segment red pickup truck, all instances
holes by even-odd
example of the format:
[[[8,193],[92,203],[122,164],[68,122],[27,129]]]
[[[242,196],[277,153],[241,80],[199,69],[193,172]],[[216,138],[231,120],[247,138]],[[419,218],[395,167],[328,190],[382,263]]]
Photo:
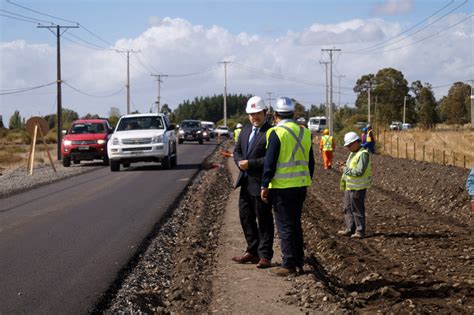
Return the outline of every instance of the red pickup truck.
[[[78,164],[82,160],[88,160],[101,159],[106,166],[109,162],[107,152],[107,142],[113,130],[109,123],[106,119],[81,119],[73,122],[69,130],[63,132],[64,134],[61,145],[62,161],[64,167],[69,167],[71,164],[71,160],[74,164]]]

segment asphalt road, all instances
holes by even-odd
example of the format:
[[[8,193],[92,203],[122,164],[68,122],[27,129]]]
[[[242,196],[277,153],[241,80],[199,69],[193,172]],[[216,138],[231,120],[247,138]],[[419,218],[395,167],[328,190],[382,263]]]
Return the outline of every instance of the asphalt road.
[[[146,163],[134,164],[128,170],[111,173],[108,167],[0,200],[0,314],[22,313],[49,314],[84,314],[94,306],[100,296],[115,279],[119,270],[129,261],[138,246],[148,234],[198,170],[203,159],[215,149],[215,143],[206,142],[202,145],[187,143],[178,146],[178,166],[171,170],[162,170],[159,164]]]

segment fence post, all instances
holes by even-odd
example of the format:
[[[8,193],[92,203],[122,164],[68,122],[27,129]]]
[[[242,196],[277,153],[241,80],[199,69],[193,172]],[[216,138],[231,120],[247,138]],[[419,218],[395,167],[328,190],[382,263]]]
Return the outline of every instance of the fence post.
[[[455,153],[456,152],[452,151],[452,156],[453,166],[456,166],[456,158]]]
[[[433,147],[432,152],[432,163],[435,163],[435,150]]]
[[[416,162],[416,142],[414,142],[413,145],[413,158]]]
[[[397,136],[397,158],[399,158],[399,139]]]
[[[445,165],[446,157],[446,153],[444,149],[443,152],[443,157],[442,164]]]
[[[405,146],[405,158],[408,159],[408,144],[406,141]]]

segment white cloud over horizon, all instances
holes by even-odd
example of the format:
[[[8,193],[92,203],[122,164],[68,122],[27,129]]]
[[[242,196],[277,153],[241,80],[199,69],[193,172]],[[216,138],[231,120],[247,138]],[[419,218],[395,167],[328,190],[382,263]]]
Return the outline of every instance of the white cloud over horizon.
[[[132,109],[144,112],[149,110],[156,100],[157,85],[150,73],[157,73],[170,75],[200,73],[196,75],[163,78],[161,94],[163,103],[168,103],[173,109],[185,99],[223,93],[224,71],[220,61],[227,60],[235,62],[227,66],[228,93],[255,94],[265,96],[269,90],[275,97],[284,93],[301,101],[306,105],[324,103],[325,72],[319,63],[322,59],[328,61],[327,53],[321,53],[321,48],[339,47],[343,52],[334,54],[334,100],[337,104],[338,81],[336,75],[346,75],[341,82],[342,87],[341,103],[353,104],[355,97],[351,89],[359,77],[368,73],[374,73],[383,68],[391,67],[401,71],[409,83],[416,80],[437,85],[472,79],[474,72],[472,18],[453,28],[448,28],[469,15],[463,14],[454,14],[414,36],[408,36],[400,42],[382,49],[365,54],[350,53],[379,43],[400,33],[402,25],[379,18],[367,19],[354,19],[332,24],[315,23],[297,32],[293,31],[277,38],[257,34],[241,33],[235,34],[217,25],[207,27],[196,25],[182,18],[150,17],[148,21],[150,26],[136,37],[120,39],[114,44],[118,47],[130,47],[141,52],[130,54],[131,65],[130,69]],[[85,93],[99,96],[110,94],[123,88],[126,78],[126,57],[114,50],[94,50],[62,40],[62,79]],[[56,81],[56,47],[44,44],[37,44],[18,40],[0,43],[0,90],[29,87]],[[6,125],[14,110],[19,110],[22,117],[50,114],[55,111],[55,84],[46,88],[25,93],[0,96],[1,114]],[[63,85],[63,107],[75,110],[82,116],[89,112],[105,116],[113,105],[125,113],[126,90],[115,96],[106,98],[90,98]],[[409,45],[441,30],[445,32],[428,40],[401,49],[397,47]],[[448,88],[434,91],[437,98],[446,93]]]
[[[374,13],[377,15],[389,16],[405,14],[410,12],[413,8],[413,0],[385,0],[384,3],[379,5],[375,5],[374,9]]]

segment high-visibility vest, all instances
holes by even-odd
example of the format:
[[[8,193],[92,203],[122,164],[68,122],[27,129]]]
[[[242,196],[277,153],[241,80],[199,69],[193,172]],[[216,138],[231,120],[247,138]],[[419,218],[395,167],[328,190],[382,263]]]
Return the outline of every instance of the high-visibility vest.
[[[333,151],[333,137],[329,135],[324,135],[321,139],[323,146],[323,151]]]
[[[241,128],[237,128],[239,129],[235,129],[234,132],[234,141],[237,142],[239,136],[241,131]]]
[[[369,130],[367,131],[366,142],[374,142],[375,139],[373,137],[373,131],[371,130]]]
[[[343,174],[341,180],[341,190],[359,190],[368,189],[371,185],[371,167],[370,154],[366,149],[362,148],[356,153],[349,162],[350,155],[346,163],[352,169],[356,167],[359,159],[362,154],[367,154],[369,157],[369,162],[367,167],[362,176],[352,176]]]
[[[269,185],[269,189],[276,188],[280,189],[289,188],[311,186],[311,180],[308,163],[309,163],[309,154],[311,146],[311,134],[309,130],[298,125],[294,122],[287,122],[282,125],[276,126],[267,130],[267,147],[268,145],[268,139],[272,131],[274,130],[280,141],[280,150],[277,162],[276,172]]]

